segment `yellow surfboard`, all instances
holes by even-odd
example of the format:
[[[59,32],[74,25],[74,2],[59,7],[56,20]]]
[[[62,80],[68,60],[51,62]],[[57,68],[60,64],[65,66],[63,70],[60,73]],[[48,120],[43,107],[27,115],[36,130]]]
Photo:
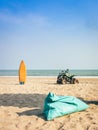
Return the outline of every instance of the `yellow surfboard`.
[[[26,67],[24,61],[22,60],[20,64],[19,71],[19,82],[20,84],[24,84],[26,81]]]

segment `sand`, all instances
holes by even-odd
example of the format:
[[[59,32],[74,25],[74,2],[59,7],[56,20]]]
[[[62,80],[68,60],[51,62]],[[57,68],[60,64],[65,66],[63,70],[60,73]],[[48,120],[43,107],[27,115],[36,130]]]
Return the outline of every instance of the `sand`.
[[[27,81],[25,85],[19,85],[18,81],[18,77],[0,77],[0,130],[98,130],[98,78],[78,78],[79,82],[79,84],[75,84],[57,85],[56,82],[56,77],[36,77],[38,78],[31,77],[27,77]],[[44,100],[47,95],[50,91],[51,92],[57,95],[72,96],[74,96],[81,99],[86,102],[89,106],[89,108],[84,111],[74,113],[57,118],[56,118],[51,121],[46,121],[42,113],[43,111]]]

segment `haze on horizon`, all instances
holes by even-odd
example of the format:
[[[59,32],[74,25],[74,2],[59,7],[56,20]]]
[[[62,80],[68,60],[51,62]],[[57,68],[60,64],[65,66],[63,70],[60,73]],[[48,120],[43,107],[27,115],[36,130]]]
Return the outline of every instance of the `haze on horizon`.
[[[74,69],[98,69],[98,12],[98,1],[96,0],[52,0],[19,0],[15,1],[11,0],[1,0],[0,3],[0,69],[18,69],[20,63],[23,59],[28,69],[67,69],[65,68]]]

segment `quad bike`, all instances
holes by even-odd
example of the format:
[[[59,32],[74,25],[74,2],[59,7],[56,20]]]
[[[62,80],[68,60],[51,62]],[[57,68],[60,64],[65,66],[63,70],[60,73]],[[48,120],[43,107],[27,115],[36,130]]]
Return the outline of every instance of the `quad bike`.
[[[75,78],[73,77],[76,75],[67,76],[66,72],[63,72],[59,74],[57,78],[57,84],[72,84],[79,83],[79,81]]]

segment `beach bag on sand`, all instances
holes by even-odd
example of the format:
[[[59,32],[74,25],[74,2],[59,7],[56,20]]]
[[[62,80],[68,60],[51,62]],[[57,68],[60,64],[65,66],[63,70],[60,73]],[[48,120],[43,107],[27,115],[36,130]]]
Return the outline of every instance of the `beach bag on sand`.
[[[45,116],[46,120],[51,120],[57,117],[61,116],[75,112],[81,111],[87,109],[88,107],[88,105],[79,99],[75,97],[71,96],[56,96],[55,94],[51,93],[49,93],[46,98],[44,104],[44,110],[43,112]]]

